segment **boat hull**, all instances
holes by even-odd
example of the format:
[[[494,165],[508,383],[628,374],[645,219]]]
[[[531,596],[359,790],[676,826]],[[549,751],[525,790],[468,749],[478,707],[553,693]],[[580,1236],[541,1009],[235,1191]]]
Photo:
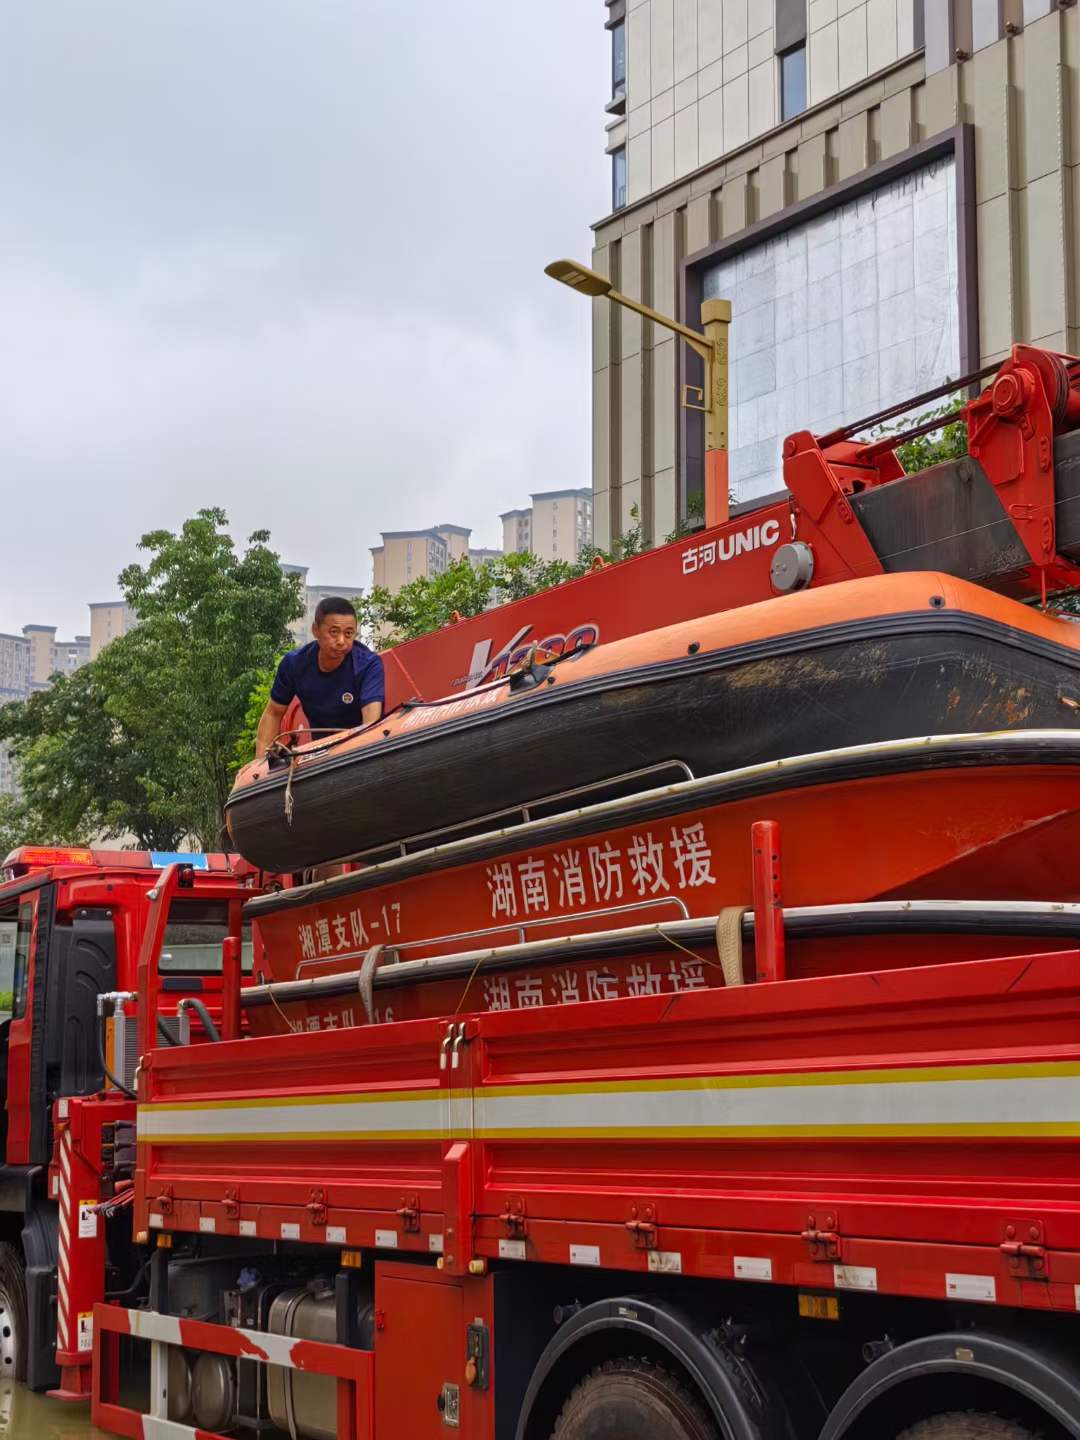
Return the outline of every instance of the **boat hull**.
[[[286,774],[282,769],[234,793],[227,812],[235,845],[248,860],[271,871],[290,872],[470,820],[634,771],[673,763],[697,777],[786,756],[913,736],[1076,725],[1080,716],[1080,661],[1075,651],[984,616],[929,608],[922,612],[872,617],[794,634],[775,635],[549,689],[543,686],[507,705],[481,706],[411,734],[405,729],[378,744],[314,758],[293,776],[291,823],[285,818]]]
[[[752,902],[750,826],[759,818],[780,824],[784,903],[796,907],[908,899],[1080,902],[1075,856],[1080,840],[1080,734],[1011,734],[888,744],[757,766],[438,848],[249,903],[246,914],[259,925],[265,979],[289,983],[355,970],[375,944],[387,966],[511,945],[706,916]],[[446,982],[432,974],[405,996],[375,995],[382,1020],[631,995],[628,965],[574,967],[556,955],[507,977],[490,978],[481,966]],[[718,970],[662,942],[658,983],[663,991],[720,982]],[[287,1006],[291,1023],[364,1023],[355,988],[347,1001]],[[250,1015],[254,1028],[284,1029],[283,1010],[272,1005]],[[866,941],[847,943],[845,965],[864,970],[871,950]]]

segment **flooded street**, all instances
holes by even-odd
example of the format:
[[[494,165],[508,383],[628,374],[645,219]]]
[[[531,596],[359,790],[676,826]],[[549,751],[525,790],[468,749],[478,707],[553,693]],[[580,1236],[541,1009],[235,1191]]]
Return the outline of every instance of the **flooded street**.
[[[21,1387],[5,1386],[0,1389],[0,1440],[106,1440],[105,1433],[89,1423],[89,1403],[81,1405],[66,1405],[27,1391]]]

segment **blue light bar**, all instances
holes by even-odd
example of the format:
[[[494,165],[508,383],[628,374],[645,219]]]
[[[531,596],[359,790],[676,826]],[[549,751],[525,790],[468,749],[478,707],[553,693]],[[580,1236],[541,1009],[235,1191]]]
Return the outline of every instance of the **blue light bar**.
[[[189,864],[194,869],[204,871],[210,870],[208,856],[204,853],[164,852],[151,852],[150,856],[152,864],[157,868],[164,868],[173,863]]]

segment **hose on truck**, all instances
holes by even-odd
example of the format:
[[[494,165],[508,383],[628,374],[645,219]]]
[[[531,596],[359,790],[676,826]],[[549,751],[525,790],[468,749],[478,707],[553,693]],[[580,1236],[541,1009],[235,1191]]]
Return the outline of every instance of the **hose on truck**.
[[[220,1034],[203,1001],[195,996],[186,996],[179,1002],[178,1011],[188,1008],[193,1009],[198,1016],[209,1039],[214,1043],[220,1043]]]
[[[104,1029],[104,1022],[102,1018],[102,1022],[94,1027],[96,1043],[97,1059],[103,1073],[117,1090],[131,1100],[137,1100],[136,1093],[120,1080],[111,1069],[106,1060],[103,1037]]]

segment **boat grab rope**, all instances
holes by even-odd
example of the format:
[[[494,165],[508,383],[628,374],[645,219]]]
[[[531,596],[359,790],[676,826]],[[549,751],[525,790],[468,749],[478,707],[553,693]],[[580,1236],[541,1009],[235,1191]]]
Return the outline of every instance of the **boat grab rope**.
[[[716,924],[716,946],[726,986],[730,987],[743,985],[742,932],[743,919],[747,912],[745,907],[732,906],[725,908],[719,913]]]

